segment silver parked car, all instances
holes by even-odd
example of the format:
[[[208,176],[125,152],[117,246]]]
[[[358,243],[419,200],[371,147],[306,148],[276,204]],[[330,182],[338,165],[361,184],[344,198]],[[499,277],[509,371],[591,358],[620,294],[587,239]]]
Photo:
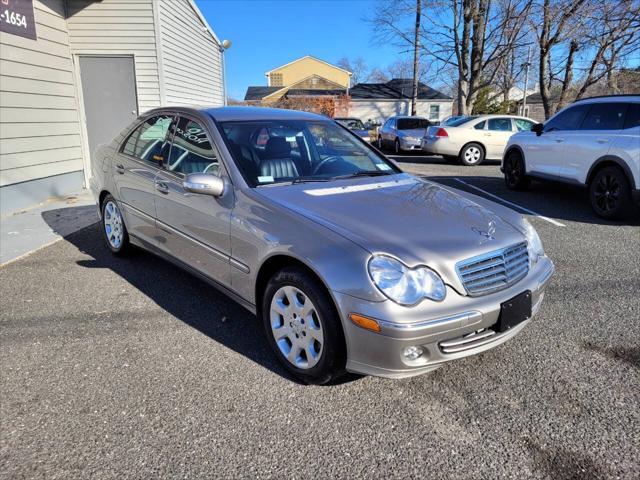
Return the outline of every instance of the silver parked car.
[[[431,124],[428,119],[422,117],[412,116],[395,116],[388,119],[379,130],[377,140],[377,145],[380,150],[391,148],[395,154],[399,154],[404,151],[421,150],[422,139],[426,133],[427,129]]]
[[[346,371],[390,377],[406,377],[434,370],[444,363],[494,348],[520,332],[541,305],[545,288],[554,270],[533,227],[516,212],[478,197],[459,193],[408,174],[348,130],[326,118],[315,114],[266,108],[237,107],[208,109],[170,108],[147,112],[94,155],[91,185],[99,206],[106,245],[115,254],[125,254],[133,244],[161,255],[207,281],[256,314],[263,323],[268,342],[288,371],[309,383],[325,383]]]

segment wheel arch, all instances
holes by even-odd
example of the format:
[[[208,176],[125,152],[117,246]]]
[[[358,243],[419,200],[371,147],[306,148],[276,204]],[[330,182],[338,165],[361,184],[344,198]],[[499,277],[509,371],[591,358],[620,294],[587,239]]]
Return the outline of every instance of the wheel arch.
[[[465,148],[471,144],[475,144],[481,147],[483,151],[484,157],[486,160],[487,149],[485,145],[480,141],[473,140],[467,142],[463,144],[458,153],[458,156],[460,156]]]
[[[611,166],[615,166],[621,168],[631,188],[636,189],[635,181],[630,168],[624,160],[616,156],[610,155],[606,155],[601,157],[593,163],[588,172],[584,183],[589,186],[596,174],[602,169]]]

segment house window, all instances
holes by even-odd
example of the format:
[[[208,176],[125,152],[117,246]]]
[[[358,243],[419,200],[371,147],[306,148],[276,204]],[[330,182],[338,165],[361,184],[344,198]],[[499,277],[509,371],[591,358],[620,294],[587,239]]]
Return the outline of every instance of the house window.
[[[430,105],[429,110],[429,119],[432,120],[438,120],[440,115],[440,105]]]
[[[271,86],[283,86],[283,77],[281,73],[272,73],[271,75],[270,73],[270,78]]]

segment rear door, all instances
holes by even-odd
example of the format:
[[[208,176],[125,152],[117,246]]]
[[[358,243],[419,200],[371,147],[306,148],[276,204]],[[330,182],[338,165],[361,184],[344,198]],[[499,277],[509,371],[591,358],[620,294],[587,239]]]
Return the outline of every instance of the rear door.
[[[155,178],[158,237],[158,247],[189,266],[225,286],[230,286],[230,220],[233,203],[233,189],[217,149],[214,145],[203,121],[181,114],[175,125],[170,155],[164,159],[164,167]],[[183,183],[188,173],[208,173],[218,175],[226,180],[227,187],[222,197],[190,193],[184,189]]]
[[[121,147],[112,164],[114,180],[118,199],[124,212],[125,221],[130,235],[137,237],[155,245],[156,230],[155,221],[156,216],[154,179],[161,168],[163,159],[168,155],[170,144],[168,137],[169,127],[175,116],[170,112],[149,117],[143,121],[135,128]]]
[[[513,127],[511,118],[507,117],[494,117],[487,119],[487,128],[484,132],[486,140],[485,144],[487,148],[487,153],[486,157],[490,159],[501,159],[503,155],[505,147],[510,137],[513,133]]]
[[[607,155],[615,138],[620,135],[624,125],[624,119],[628,104],[621,102],[605,102],[591,104],[579,129],[565,132],[564,152],[565,176],[580,183],[584,183],[590,168],[597,159]]]

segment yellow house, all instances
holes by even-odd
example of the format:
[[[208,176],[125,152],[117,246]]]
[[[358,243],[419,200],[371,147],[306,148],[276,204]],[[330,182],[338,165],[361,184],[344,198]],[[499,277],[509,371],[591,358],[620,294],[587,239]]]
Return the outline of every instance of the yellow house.
[[[335,85],[345,88],[349,88],[351,73],[343,69],[308,55],[265,73],[268,80],[268,86],[275,87],[293,86],[314,77],[319,77],[328,81]]]

